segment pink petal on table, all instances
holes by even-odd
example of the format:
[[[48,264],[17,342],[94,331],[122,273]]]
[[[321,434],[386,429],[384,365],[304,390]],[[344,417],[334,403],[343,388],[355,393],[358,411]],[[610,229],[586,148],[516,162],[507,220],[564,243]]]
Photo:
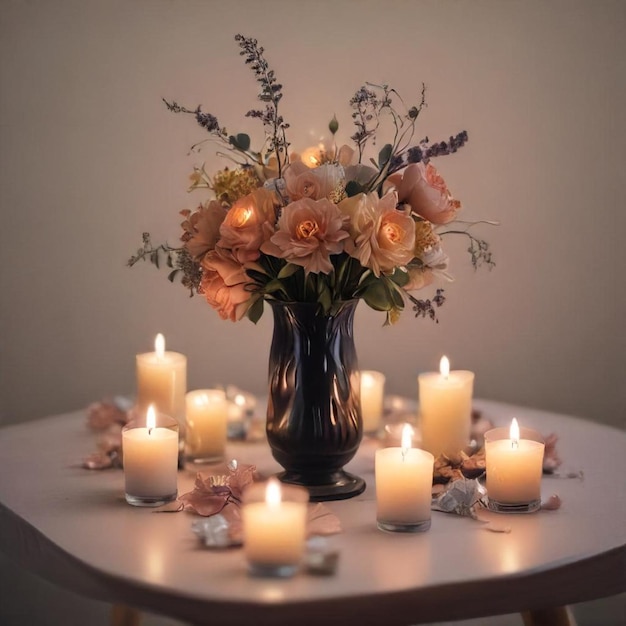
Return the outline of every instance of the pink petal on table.
[[[308,507],[307,530],[307,536],[320,535],[330,535],[340,533],[342,530],[340,521],[323,503],[317,503]]]

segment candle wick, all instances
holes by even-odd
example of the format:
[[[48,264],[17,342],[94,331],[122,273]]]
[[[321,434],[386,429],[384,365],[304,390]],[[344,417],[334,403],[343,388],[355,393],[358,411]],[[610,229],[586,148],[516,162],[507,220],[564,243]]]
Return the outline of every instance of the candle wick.
[[[512,449],[518,449],[519,447],[519,440],[515,439],[513,439],[512,442]]]
[[[148,429],[148,433],[150,437],[152,434],[153,427],[152,429],[152,427]]]
[[[405,457],[408,450],[407,448],[401,448],[402,461],[404,462],[405,461]]]

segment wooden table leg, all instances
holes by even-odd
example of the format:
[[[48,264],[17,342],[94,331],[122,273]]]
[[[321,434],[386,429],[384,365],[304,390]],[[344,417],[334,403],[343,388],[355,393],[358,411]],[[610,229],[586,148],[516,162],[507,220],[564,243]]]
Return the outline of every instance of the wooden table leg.
[[[555,608],[532,610],[522,612],[524,626],[576,626],[576,623],[568,607],[555,607]]]
[[[141,619],[141,612],[125,605],[113,605],[111,612],[111,626],[139,626]]]

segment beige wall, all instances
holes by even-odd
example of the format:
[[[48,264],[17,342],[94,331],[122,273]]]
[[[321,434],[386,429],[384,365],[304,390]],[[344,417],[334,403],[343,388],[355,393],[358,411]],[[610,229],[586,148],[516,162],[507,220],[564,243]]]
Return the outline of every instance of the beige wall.
[[[185,190],[191,165],[205,158],[211,170],[218,165],[210,149],[199,156],[188,156],[188,147],[204,135],[192,120],[166,112],[161,96],[194,106],[201,102],[231,130],[261,131],[242,116],[255,102],[255,83],[239,57],[233,35],[239,32],[259,38],[284,88],[284,112],[292,126],[292,146],[304,148],[336,113],[344,140],[349,135],[348,99],[364,80],[393,84],[407,100],[418,99],[420,81],[428,85],[428,103],[418,131],[436,139],[467,128],[471,141],[459,154],[439,160],[438,166],[465,207],[465,217],[498,219],[502,225],[485,231],[498,261],[495,271],[473,273],[461,242],[451,247],[456,282],[446,287],[448,299],[437,325],[405,315],[397,327],[382,328],[383,317],[361,305],[355,332],[361,365],[387,373],[390,392],[415,395],[417,373],[435,367],[442,353],[449,354],[453,366],[476,371],[476,395],[578,415],[626,427],[625,253],[622,243],[626,232],[624,176],[626,141],[626,3],[618,1],[367,1],[267,2],[155,1],[114,2],[0,1],[0,283],[0,424],[78,408],[110,393],[133,393],[135,353],[149,349],[156,331],[165,333],[170,347],[189,355],[189,387],[230,382],[262,394],[272,325],[269,314],[259,324],[222,322],[200,298],[192,299],[149,265],[127,270],[124,262],[139,245],[143,229],[173,243],[178,236],[178,210],[195,205]]]

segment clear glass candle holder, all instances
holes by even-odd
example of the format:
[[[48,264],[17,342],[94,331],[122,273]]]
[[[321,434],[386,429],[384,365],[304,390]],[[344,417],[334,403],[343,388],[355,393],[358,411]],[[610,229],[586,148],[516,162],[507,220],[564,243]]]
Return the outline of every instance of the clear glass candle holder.
[[[309,497],[308,491],[302,487],[280,483],[275,477],[265,482],[255,483],[247,488],[243,495],[242,504],[242,515],[245,557],[248,563],[248,570],[253,576],[276,577],[289,577],[294,575],[300,567],[305,551],[307,512]]]
[[[135,506],[160,506],[177,499],[177,477],[179,446],[179,428],[177,420],[164,414],[155,414],[153,424],[145,417],[131,420],[122,428],[122,449],[125,485],[125,497],[127,502]]]
[[[488,499],[488,509],[501,513],[529,513],[537,511],[541,505],[541,482],[545,444],[542,436],[537,431],[527,428],[520,428],[519,440],[512,440],[508,426],[489,430],[485,434],[486,474],[486,484]]]
[[[199,389],[191,391],[186,394],[186,424],[185,461],[198,464],[219,462],[224,459],[228,430],[229,410],[230,404],[223,389]]]
[[[377,434],[382,424],[384,403],[384,390],[386,377],[383,373],[371,370],[362,370],[360,373],[360,394],[363,431],[366,434],[373,435]]]

